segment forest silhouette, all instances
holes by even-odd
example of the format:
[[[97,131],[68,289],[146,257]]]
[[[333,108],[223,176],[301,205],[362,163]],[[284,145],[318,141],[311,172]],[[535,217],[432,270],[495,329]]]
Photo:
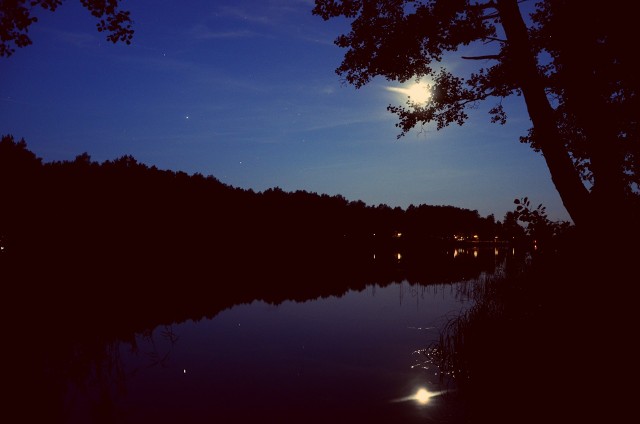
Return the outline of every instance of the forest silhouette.
[[[131,155],[97,164],[85,152],[71,161],[44,162],[28,149],[25,141],[5,135],[0,142],[0,178],[4,205],[0,213],[1,261],[12,298],[35,321],[44,316],[60,322],[68,329],[112,331],[142,329],[147,326],[216,314],[220,310],[256,299],[278,302],[288,299],[305,300],[363,289],[368,284],[385,284],[402,281],[425,284],[473,278],[494,266],[493,258],[484,262],[451,254],[455,246],[491,245],[514,234],[514,229],[494,220],[493,216],[481,217],[477,211],[450,206],[413,205],[406,209],[384,205],[371,206],[342,197],[298,191],[289,193],[277,188],[256,192],[226,185],[214,177],[159,169],[139,163]]]
[[[401,234],[404,243],[447,242],[458,236],[487,240],[505,236],[502,226],[492,215],[481,217],[477,211],[450,206],[411,205],[406,210],[385,205],[370,206],[361,201],[350,201],[339,195],[330,196],[302,191],[286,192],[277,187],[261,192],[232,187],[211,176],[162,170],[139,163],[133,156],[126,155],[112,161],[93,162],[87,153],[79,155],[72,161],[60,161],[45,163],[27,148],[24,139],[16,143],[11,136],[4,136],[0,145],[0,161],[6,206],[2,212],[2,233],[12,250],[33,254],[37,251],[49,253],[65,249],[86,251],[87,246],[108,251],[134,249],[134,244],[142,244],[146,248],[174,254],[193,248],[200,250],[218,249],[222,244],[240,247],[244,250],[256,249],[255,242],[262,239],[270,246],[284,247],[294,243],[316,244],[333,247],[346,240],[374,246],[377,239],[383,244]],[[249,238],[253,243],[242,243]]]

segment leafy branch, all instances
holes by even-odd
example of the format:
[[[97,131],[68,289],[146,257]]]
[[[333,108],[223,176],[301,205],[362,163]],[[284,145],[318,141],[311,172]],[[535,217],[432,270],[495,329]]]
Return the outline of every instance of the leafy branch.
[[[514,213],[517,220],[523,223],[526,235],[540,242],[547,242],[562,233],[571,225],[565,221],[553,221],[548,218],[545,206],[541,202],[537,207],[533,208],[528,197],[524,197],[519,199],[515,199],[513,203],[517,205]]]

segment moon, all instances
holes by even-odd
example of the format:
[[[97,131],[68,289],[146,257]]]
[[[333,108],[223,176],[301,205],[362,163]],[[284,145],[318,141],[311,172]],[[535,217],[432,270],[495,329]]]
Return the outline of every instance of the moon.
[[[393,92],[400,94],[401,101],[409,101],[417,105],[422,105],[428,102],[431,97],[431,90],[432,86],[425,82],[421,81],[419,82],[415,82],[402,87],[386,87],[387,90]]]

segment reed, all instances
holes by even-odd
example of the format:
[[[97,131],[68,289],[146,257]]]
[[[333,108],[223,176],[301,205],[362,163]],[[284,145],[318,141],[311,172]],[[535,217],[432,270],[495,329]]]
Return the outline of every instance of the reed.
[[[455,389],[454,393],[461,398],[473,420],[511,421],[515,419],[519,422],[535,416],[523,417],[519,412],[530,408],[529,399],[535,399],[544,389],[546,371],[550,369],[549,343],[545,342],[553,314],[548,303],[542,301],[544,297],[541,291],[544,285],[539,283],[540,274],[529,261],[522,261],[520,266],[508,268],[501,272],[461,286],[461,295],[470,297],[473,301],[473,306],[445,323],[437,341],[423,351],[429,361],[438,367],[442,385]]]
[[[462,294],[475,300],[472,307],[446,322],[441,331],[439,340],[422,351],[429,361],[439,367],[441,379],[461,397],[472,422],[560,422],[565,419],[575,422],[581,418],[592,420],[596,415],[607,422],[621,410],[618,398],[625,395],[618,390],[626,372],[606,370],[613,363],[617,370],[630,369],[635,360],[628,352],[632,351],[635,318],[627,304],[629,297],[619,290],[626,274],[619,262],[598,262],[596,257],[571,259],[566,256],[540,256],[475,283],[462,286]]]

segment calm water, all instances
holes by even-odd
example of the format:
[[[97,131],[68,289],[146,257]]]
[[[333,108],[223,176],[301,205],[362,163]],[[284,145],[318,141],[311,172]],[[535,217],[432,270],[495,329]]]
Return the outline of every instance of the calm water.
[[[111,413],[123,422],[213,422],[263,420],[270,422],[303,422],[328,420],[339,422],[347,417],[366,419],[385,417],[402,417],[406,420],[441,416],[444,412],[434,397],[428,406],[414,400],[403,399],[414,395],[422,388],[432,391],[443,390],[438,384],[437,370],[416,366],[425,360],[419,352],[438,338],[438,329],[445,319],[461,311],[468,303],[456,296],[457,284],[421,287],[402,282],[383,287],[371,286],[360,292],[351,291],[339,298],[332,297],[299,303],[290,300],[275,306],[258,301],[223,311],[213,318],[158,327],[147,334],[136,336],[135,347],[123,343],[115,348],[120,368],[94,382],[93,390],[75,389],[68,400],[76,422],[85,422],[92,412],[89,408],[99,408],[106,388],[113,401]]]
[[[438,339],[441,326],[472,304],[462,289],[496,271],[502,255],[492,249],[460,249],[446,253],[452,261],[465,260],[466,265],[484,260],[487,266],[473,267],[472,275],[457,282],[421,284],[404,279],[397,282],[366,285],[362,288],[346,289],[337,294],[303,300],[252,301],[214,309],[213,315],[164,324],[136,333],[126,340],[114,340],[65,349],[53,347],[44,362],[54,366],[46,372],[55,376],[50,403],[58,403],[64,421],[71,423],[107,422],[193,423],[238,422],[454,422],[461,413],[454,396],[438,395],[424,402],[424,389],[433,395],[451,387],[442,385],[436,368],[426,362],[422,351]]]

